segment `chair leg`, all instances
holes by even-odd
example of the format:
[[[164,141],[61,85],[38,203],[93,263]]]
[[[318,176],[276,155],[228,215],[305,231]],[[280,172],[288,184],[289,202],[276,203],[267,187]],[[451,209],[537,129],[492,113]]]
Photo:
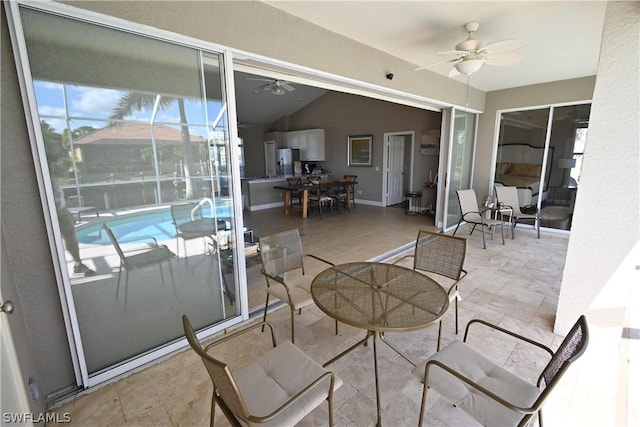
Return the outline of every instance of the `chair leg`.
[[[291,322],[291,341],[294,345],[295,343],[295,329],[294,310],[293,306],[290,306]]]
[[[267,291],[266,297],[265,308],[263,318],[263,322],[265,322],[266,321],[268,305],[269,297],[270,295]],[[262,332],[264,332],[264,324],[262,327]]]
[[[424,417],[424,413],[426,408],[428,387],[428,372],[427,370],[423,379],[423,390],[421,406],[420,411],[418,427],[423,425]],[[425,370],[427,369],[425,366]]]
[[[122,263],[119,268],[117,283],[116,298],[117,300],[119,293],[120,283],[121,279],[122,265]]]
[[[124,304],[125,312],[127,309],[128,289],[128,275],[129,271],[127,270],[125,270],[125,279],[124,292],[125,296],[124,299]]]
[[[439,323],[438,331],[437,346],[437,351],[439,351],[441,346],[441,339],[442,323],[442,319]]]
[[[458,322],[459,324],[458,317],[458,305],[459,295],[460,294],[456,294],[455,300],[455,327],[456,335],[458,335],[459,331],[459,327]],[[457,293],[457,285],[456,287],[456,293]]]
[[[482,236],[483,244],[483,248],[486,249],[485,232],[485,228],[483,225],[482,230]],[[475,225],[474,223],[474,227],[475,229]],[[473,233],[473,230],[472,231]]]
[[[215,399],[215,392],[216,394],[215,388],[212,393],[211,405],[210,416],[210,427],[214,427],[215,415],[215,410],[216,406]]]
[[[174,291],[174,295],[177,296],[177,290],[176,288],[174,275],[172,270],[171,261],[172,260],[169,260],[167,261],[170,272],[170,274]],[[160,269],[162,270],[162,268],[160,265]]]
[[[460,225],[462,221],[462,219],[460,220],[459,221],[453,233],[453,236],[455,236],[456,232],[457,232]]]

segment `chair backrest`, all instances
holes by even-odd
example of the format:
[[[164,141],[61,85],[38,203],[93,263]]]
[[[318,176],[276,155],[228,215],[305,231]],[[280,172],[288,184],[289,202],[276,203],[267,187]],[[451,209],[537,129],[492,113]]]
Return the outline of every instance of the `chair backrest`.
[[[481,223],[483,218],[480,217],[477,199],[476,197],[475,190],[471,189],[465,190],[456,190],[461,211],[465,221],[470,222],[474,222]]]
[[[300,177],[288,177],[287,180],[288,184],[301,184],[302,182],[302,178]]]
[[[126,257],[117,240],[113,232],[109,226],[105,223],[104,222],[102,226],[105,231],[106,232],[108,237],[115,249],[119,256],[121,260],[121,262],[126,263]]]
[[[298,229],[290,230],[260,237],[259,242],[260,253],[264,271],[274,276],[284,278],[287,272],[299,269],[304,269],[303,260],[304,256],[300,237]]]
[[[193,210],[198,206],[198,202],[188,202],[184,203],[176,204],[171,205],[171,212],[173,223],[177,227],[185,223],[191,222],[194,219],[198,219],[202,218],[202,213],[200,209]],[[192,210],[194,217],[192,220]]]
[[[197,337],[187,316],[183,314],[182,318],[184,333],[192,349],[199,355],[209,374],[213,385],[213,393],[217,393],[224,403],[233,413],[237,417],[241,419],[246,420],[249,414],[245,401],[240,393],[236,383],[227,364],[214,358],[205,351]]]
[[[549,362],[543,370],[539,379],[539,385],[543,379],[546,387],[551,388],[554,384],[559,379],[566,368],[583,354],[586,349],[588,342],[588,329],[585,315],[581,315],[570,331],[557,349]]]
[[[463,238],[448,235],[424,230],[420,230],[416,242],[414,256],[414,269],[430,272],[455,280],[460,280],[466,255],[467,244],[467,240]]]
[[[513,214],[517,216],[517,215],[521,215],[517,189],[515,186],[495,186],[496,196],[498,203],[502,203],[506,206],[509,206],[513,208]]]

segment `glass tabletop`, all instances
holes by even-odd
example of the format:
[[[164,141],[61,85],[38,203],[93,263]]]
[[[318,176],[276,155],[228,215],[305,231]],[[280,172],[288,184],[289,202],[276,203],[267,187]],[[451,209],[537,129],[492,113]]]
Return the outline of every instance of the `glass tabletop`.
[[[323,312],[343,323],[371,331],[409,331],[423,328],[439,320],[447,311],[449,304],[448,294],[435,280],[423,274],[404,267],[386,263],[357,262],[333,266],[319,273],[312,282],[311,291],[314,302]]]

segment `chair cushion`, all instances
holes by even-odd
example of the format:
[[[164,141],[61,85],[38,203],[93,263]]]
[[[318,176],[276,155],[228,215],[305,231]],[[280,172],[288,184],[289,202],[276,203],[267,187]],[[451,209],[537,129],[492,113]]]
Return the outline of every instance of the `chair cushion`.
[[[288,340],[279,344],[271,351],[258,360],[234,373],[234,377],[250,413],[255,416],[263,416],[268,415],[327,371]],[[298,422],[328,397],[330,379],[328,378],[273,420],[260,426],[292,426]],[[336,375],[334,385],[334,391],[342,385],[342,380]]]
[[[310,280],[297,279],[287,279],[286,282],[289,288],[291,300],[293,305],[293,309],[299,309],[313,304],[313,300],[310,291]],[[286,290],[280,283],[271,280],[270,285],[267,289],[268,293],[286,303],[289,304],[289,301]]]
[[[424,370],[428,360],[437,360],[508,401],[522,407],[530,407],[541,394],[541,390],[507,370],[496,364],[461,341],[455,340],[412,371],[419,379],[424,380]],[[507,408],[476,390],[437,366],[431,366],[429,373],[429,385],[448,400],[466,412],[483,425],[488,426],[500,426],[517,425],[524,415]]]

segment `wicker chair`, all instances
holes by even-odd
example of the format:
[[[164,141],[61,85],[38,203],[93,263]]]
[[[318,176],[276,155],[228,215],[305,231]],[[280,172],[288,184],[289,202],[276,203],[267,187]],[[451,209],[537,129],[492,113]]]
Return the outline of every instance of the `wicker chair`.
[[[187,316],[183,314],[182,319],[185,335],[191,347],[200,357],[208,372],[213,385],[210,418],[210,426],[214,426],[216,403],[233,426],[249,425],[280,426],[293,426],[326,400],[328,404],[329,425],[333,426],[333,394],[342,384],[341,379],[331,372],[325,369],[288,341],[276,346],[276,342],[272,326],[266,323],[270,330],[273,349],[254,362],[232,373],[227,363],[217,359],[211,353],[215,346],[265,325],[263,322],[241,330],[227,334],[204,347],[197,338],[193,328]]]
[[[413,269],[423,272],[433,273],[437,279],[446,278],[453,280],[453,284],[449,285],[448,292],[450,302],[455,301],[455,330],[458,335],[458,302],[460,298],[458,286],[460,281],[468,274],[463,268],[466,255],[467,243],[466,239],[428,231],[420,230],[417,236],[414,253],[400,258],[394,264],[408,258],[413,258]],[[440,351],[442,319],[439,323],[437,349]]]
[[[265,277],[267,285],[267,292],[263,320],[266,321],[269,300],[271,295],[289,305],[291,313],[291,341],[295,343],[295,332],[294,313],[297,309],[300,314],[302,308],[313,304],[310,287],[313,277],[305,276],[303,257],[310,257],[332,266],[335,264],[311,254],[304,255],[298,229],[295,229],[274,234],[259,238],[259,247],[262,264],[261,272]],[[287,276],[295,272],[301,272],[303,276],[293,278]],[[336,320],[336,335],[338,332],[338,326]]]
[[[478,206],[476,195],[474,189],[470,189],[466,190],[456,190],[461,212],[461,217],[454,231],[454,237],[460,225],[463,221],[467,223],[473,224],[472,231],[468,234],[472,234],[475,229],[476,225],[481,225],[482,230],[483,248],[486,249],[485,228],[495,227],[499,225],[501,229],[502,244],[505,245],[503,221],[487,218],[484,216],[488,209],[488,208],[480,210]]]
[[[536,210],[536,214],[526,214],[521,211],[518,197],[517,188],[512,186],[496,186],[495,189],[498,202],[503,204],[513,210],[511,228],[512,240],[514,237],[514,230],[517,223],[522,222],[532,222],[537,232],[537,238],[540,238],[540,222],[539,211]]]
[[[539,424],[542,427],[542,406],[547,398],[571,364],[583,354],[588,344],[588,330],[585,316],[581,316],[555,352],[542,344],[520,335],[478,319],[470,321],[466,328],[464,341],[455,340],[413,370],[414,374],[423,381],[424,385],[419,424],[422,426],[429,388],[433,388],[446,399],[484,425],[497,426],[527,426],[537,413]],[[522,342],[538,347],[551,355],[551,359],[542,370],[535,385],[510,372],[470,347],[466,342],[472,324],[479,324],[508,335]]]

